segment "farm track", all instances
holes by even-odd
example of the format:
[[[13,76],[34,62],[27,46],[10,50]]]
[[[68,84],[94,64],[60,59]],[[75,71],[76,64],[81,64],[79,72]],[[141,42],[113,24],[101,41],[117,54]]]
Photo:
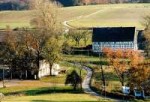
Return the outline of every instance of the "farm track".
[[[107,10],[107,8],[106,8],[102,10],[101,9],[95,12],[91,13],[87,15],[81,15],[73,19],[66,21],[63,22],[63,25],[66,27],[67,31],[70,27],[71,29],[74,28],[76,27],[70,25],[69,22],[70,22],[84,18],[87,18],[96,14],[103,11]]]
[[[98,98],[103,98],[107,101],[108,100],[110,100],[114,102],[121,102],[121,100],[115,99],[108,97],[102,96],[93,91],[90,87],[91,80],[93,72],[92,69],[89,68],[84,66],[83,69],[86,70],[87,74],[84,80],[83,79],[82,87],[85,93],[89,94],[93,96],[100,97]]]

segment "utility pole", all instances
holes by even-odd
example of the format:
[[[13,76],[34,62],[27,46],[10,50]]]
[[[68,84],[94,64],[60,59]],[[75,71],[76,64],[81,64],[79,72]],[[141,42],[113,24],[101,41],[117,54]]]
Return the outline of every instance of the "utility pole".
[[[104,95],[106,98],[106,89],[105,91],[106,86],[105,77],[103,67],[101,62],[102,60],[101,59],[102,55],[101,57],[102,53],[102,52],[99,51],[99,57],[100,63],[99,63],[101,71],[101,75],[103,84],[102,91],[104,91]]]

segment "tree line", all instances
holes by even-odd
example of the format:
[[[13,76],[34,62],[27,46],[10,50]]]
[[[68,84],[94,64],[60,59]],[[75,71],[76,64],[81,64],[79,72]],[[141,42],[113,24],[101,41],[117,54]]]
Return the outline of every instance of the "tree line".
[[[67,6],[83,5],[98,4],[110,4],[113,3],[111,4],[118,3],[149,3],[150,1],[148,0],[66,0],[68,1],[64,0],[56,0],[59,1],[62,5]]]
[[[29,8],[29,1],[27,0],[2,0],[4,1],[0,1],[0,10],[24,10]]]
[[[56,1],[63,5],[64,6],[71,6],[84,5],[99,4],[108,4],[113,3],[111,4],[118,3],[149,3],[150,1],[148,0],[48,0],[51,1]],[[1,0],[0,3],[0,10],[22,10],[29,9],[30,5],[30,4],[29,2],[33,0]]]

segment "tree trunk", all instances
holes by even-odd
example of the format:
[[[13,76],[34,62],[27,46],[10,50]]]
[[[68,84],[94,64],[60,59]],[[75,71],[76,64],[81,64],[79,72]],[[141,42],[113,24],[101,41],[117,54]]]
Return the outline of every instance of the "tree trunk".
[[[103,67],[101,64],[101,68],[102,78],[104,88],[106,84],[105,82],[105,79]]]
[[[87,43],[87,39],[84,39],[84,42],[86,48]]]
[[[38,50],[37,55],[36,62],[37,66],[36,79],[39,79],[38,73],[39,74],[40,62],[40,52]]]
[[[124,86],[124,72],[121,76],[122,80],[121,81],[122,86]]]
[[[78,85],[74,84],[73,90],[76,90],[76,86]]]
[[[78,48],[80,44],[80,41],[78,41]]]
[[[50,76],[52,76],[52,70],[53,64],[49,64],[50,66],[49,65],[50,71]]]
[[[82,69],[80,69],[80,78],[82,78]],[[82,91],[82,81],[80,81],[80,88]]]
[[[12,80],[12,67],[11,69],[9,65],[10,75],[10,80]]]
[[[28,71],[26,69],[25,74],[25,79],[29,78],[28,77]]]

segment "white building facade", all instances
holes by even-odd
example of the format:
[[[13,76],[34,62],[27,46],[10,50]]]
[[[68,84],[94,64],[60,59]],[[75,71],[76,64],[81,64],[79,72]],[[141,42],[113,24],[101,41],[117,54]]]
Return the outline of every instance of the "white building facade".
[[[43,60],[41,61],[40,62],[40,66],[38,76],[39,78],[50,75],[50,72],[49,63],[44,60]],[[54,64],[52,68],[52,75],[58,75],[60,70],[60,66],[58,64]]]

